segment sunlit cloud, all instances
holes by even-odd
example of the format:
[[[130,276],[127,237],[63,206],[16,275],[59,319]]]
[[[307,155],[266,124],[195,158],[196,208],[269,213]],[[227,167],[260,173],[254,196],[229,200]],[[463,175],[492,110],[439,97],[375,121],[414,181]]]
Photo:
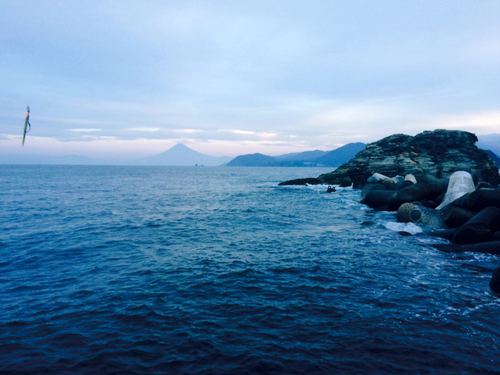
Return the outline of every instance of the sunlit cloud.
[[[249,131],[241,130],[231,130],[231,132],[235,134],[247,135],[251,135],[265,138],[274,137],[278,135],[274,133],[262,132]]]
[[[84,128],[80,129],[69,129],[70,131],[77,132],[94,132],[101,131],[101,129],[87,129]]]
[[[152,132],[156,132],[160,130],[160,128],[146,127],[141,127],[137,128],[132,128],[128,130],[135,131]]]
[[[190,129],[177,129],[172,131],[175,133],[187,133],[187,134],[191,133],[200,132],[200,130]]]
[[[480,134],[497,133],[500,129],[500,111],[485,111],[483,112],[476,112],[460,114],[441,115],[435,116],[429,119],[429,123],[445,129],[451,129],[466,130],[479,133]]]
[[[108,124],[111,122],[102,120],[88,119],[73,118],[57,117],[48,117],[36,115],[32,115],[32,120],[33,118],[37,121],[42,121],[48,123],[58,123],[76,125],[99,125]]]

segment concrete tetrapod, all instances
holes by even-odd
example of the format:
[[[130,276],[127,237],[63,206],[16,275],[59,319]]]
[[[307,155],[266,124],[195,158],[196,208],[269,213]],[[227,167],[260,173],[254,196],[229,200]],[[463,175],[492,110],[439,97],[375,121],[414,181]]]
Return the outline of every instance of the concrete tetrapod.
[[[448,186],[445,197],[440,205],[436,209],[440,210],[454,201],[466,194],[474,191],[475,187],[473,179],[470,173],[463,171],[457,171],[452,174],[449,181]]]

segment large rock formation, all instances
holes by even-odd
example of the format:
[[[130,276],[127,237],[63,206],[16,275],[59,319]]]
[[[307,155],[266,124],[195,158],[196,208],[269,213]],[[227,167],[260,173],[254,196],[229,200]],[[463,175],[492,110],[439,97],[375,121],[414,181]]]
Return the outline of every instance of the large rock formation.
[[[355,158],[344,164],[331,173],[321,175],[317,178],[327,184],[340,184],[343,179],[347,177],[352,178],[361,175],[366,178],[377,172],[389,176],[413,174],[418,179],[426,174],[439,178],[448,178],[456,171],[467,171],[477,180],[489,182],[494,185],[498,185],[500,181],[499,168],[486,151],[480,149],[475,145],[477,138],[474,134],[464,131],[436,130],[434,131],[426,131],[413,137],[402,134],[392,135],[381,140],[367,145],[365,150],[358,153]]]

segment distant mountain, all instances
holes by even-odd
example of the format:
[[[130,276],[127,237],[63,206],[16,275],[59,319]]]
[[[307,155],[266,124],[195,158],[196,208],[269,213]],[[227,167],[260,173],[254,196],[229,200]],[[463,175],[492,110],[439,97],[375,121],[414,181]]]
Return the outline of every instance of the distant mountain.
[[[233,158],[229,157],[214,157],[200,153],[182,144],[178,144],[160,154],[140,159],[135,160],[134,165],[151,165],[174,166],[193,166],[197,165],[202,166],[218,166],[228,162]]]
[[[238,156],[227,164],[228,166],[267,167],[273,166],[274,167],[337,167],[353,158],[357,153],[365,149],[365,144],[361,143],[351,143],[329,152],[317,150],[300,153],[287,154],[274,157],[261,154],[251,154]]]
[[[307,151],[300,153],[293,153],[276,156],[274,158],[279,161],[307,161],[316,159],[328,153],[325,151],[317,150],[313,150],[315,151]]]
[[[247,166],[245,167],[260,166],[267,167],[274,166],[278,166],[279,162],[274,158],[270,156],[265,155],[258,153],[253,154],[242,155],[235,158],[228,163],[227,166]]]
[[[366,145],[363,143],[358,142],[356,143],[350,143],[341,147],[331,151],[320,157],[315,160],[318,165],[323,164],[324,166],[328,166],[337,167],[347,162],[357,155],[357,153],[365,149]]]
[[[486,151],[497,164],[500,168],[500,157],[496,154],[490,150],[486,150]]]
[[[490,135],[478,136],[477,148],[478,147],[485,150],[490,150],[497,155],[500,155],[500,134],[488,134]]]

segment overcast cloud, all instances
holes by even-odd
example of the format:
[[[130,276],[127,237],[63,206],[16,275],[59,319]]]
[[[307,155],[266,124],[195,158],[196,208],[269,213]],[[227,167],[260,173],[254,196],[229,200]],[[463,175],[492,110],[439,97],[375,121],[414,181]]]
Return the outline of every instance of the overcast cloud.
[[[500,0],[388,1],[359,0],[291,1],[48,1],[0,1],[0,155],[28,154],[140,157],[159,153],[181,142],[198,151],[215,156],[260,152],[272,155],[316,149],[329,150],[350,142],[371,142],[394,133],[414,134],[438,128],[466,130],[481,135],[500,132]],[[31,108],[32,129],[22,149],[21,132],[26,104]]]

